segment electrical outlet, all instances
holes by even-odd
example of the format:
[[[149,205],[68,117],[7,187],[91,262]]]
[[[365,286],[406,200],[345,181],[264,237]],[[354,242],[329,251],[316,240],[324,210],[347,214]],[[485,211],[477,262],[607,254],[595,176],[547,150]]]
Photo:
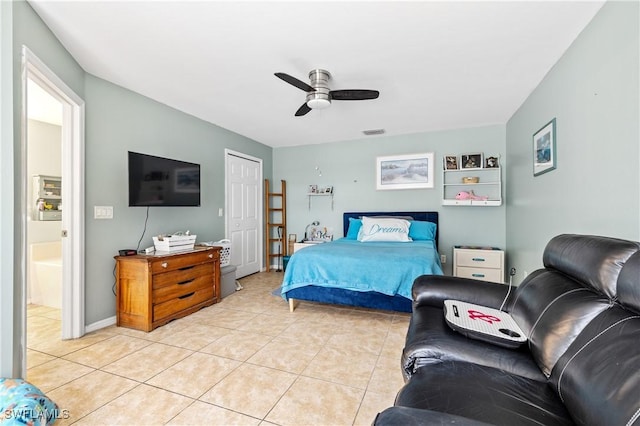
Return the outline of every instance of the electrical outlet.
[[[442,264],[445,264],[446,262],[446,255],[442,254],[441,256],[440,254],[440,259]]]

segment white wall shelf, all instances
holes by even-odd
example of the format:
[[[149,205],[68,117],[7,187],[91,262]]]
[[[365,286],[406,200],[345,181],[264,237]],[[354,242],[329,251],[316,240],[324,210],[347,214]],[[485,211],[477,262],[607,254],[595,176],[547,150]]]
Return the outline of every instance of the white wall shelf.
[[[461,169],[447,170],[443,170],[443,194],[442,205],[447,206],[498,206],[502,205],[502,184],[501,167],[493,168]],[[454,197],[461,191],[472,192],[477,196],[488,196],[487,200],[458,200]],[[478,183],[463,183],[463,177],[479,177]]]

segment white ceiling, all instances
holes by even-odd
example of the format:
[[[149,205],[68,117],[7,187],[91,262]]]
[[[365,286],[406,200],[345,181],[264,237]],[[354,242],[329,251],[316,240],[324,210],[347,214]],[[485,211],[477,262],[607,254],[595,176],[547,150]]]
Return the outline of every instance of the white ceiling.
[[[227,1],[56,1],[30,0],[31,5],[85,70],[94,75],[272,147],[322,143],[363,138],[362,130],[384,128],[388,136],[505,123],[523,102],[601,7],[604,1],[474,1],[470,2],[326,1],[321,2]],[[332,72],[331,89],[371,89],[381,91],[378,100],[358,101],[334,101],[329,109],[312,111],[302,118],[293,115],[305,99],[305,93],[275,77],[273,72],[285,72],[306,82],[308,71],[319,67]]]

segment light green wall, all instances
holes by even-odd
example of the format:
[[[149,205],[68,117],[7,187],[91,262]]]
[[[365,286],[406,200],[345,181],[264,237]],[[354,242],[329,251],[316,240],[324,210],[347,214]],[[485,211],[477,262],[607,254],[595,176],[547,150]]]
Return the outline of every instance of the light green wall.
[[[521,281],[525,273],[541,267],[543,248],[552,236],[562,233],[586,233],[640,240],[640,211],[639,50],[639,2],[613,2],[606,4],[507,124],[507,193],[507,246],[509,250],[509,264],[518,268],[517,281]],[[532,134],[554,117],[557,119],[557,169],[537,177],[532,174]]]
[[[499,155],[504,157],[505,145],[505,128],[502,124],[484,127],[443,131],[400,136],[378,137],[327,144],[280,148],[274,149],[274,181],[278,189],[282,178],[287,181],[287,219],[288,233],[296,233],[299,239],[303,236],[306,225],[315,220],[333,229],[336,236],[342,236],[342,213],[349,211],[440,211],[440,252],[447,255],[448,261],[444,266],[445,272],[451,272],[452,246],[459,244],[490,245],[505,248],[505,207],[469,207],[441,206],[442,159],[444,155],[457,154],[468,152],[483,152],[487,155]],[[375,179],[376,156],[411,154],[423,152],[435,152],[435,189],[429,189],[380,191],[376,190]],[[334,205],[332,211],[330,199],[318,197],[311,199],[311,209],[306,194],[309,184],[334,187]],[[316,166],[322,171],[322,177],[318,176]]]
[[[23,170],[21,152],[21,51],[24,44],[85,101],[86,115],[85,130],[86,264],[85,289],[86,307],[85,320],[87,325],[115,316],[115,298],[112,292],[114,256],[120,248],[136,247],[144,228],[146,208],[128,208],[126,175],[128,150],[137,151],[200,163],[202,167],[202,206],[197,208],[152,208],[141,248],[152,245],[151,236],[158,233],[189,229],[204,240],[222,238],[225,232],[223,219],[218,217],[218,207],[224,207],[224,149],[228,148],[262,159],[265,177],[272,177],[272,149],[264,145],[188,115],[85,73],[45,25],[28,3],[19,0],[14,2],[0,2],[1,11],[2,51],[1,59],[2,95],[2,179],[0,183],[2,210],[0,218],[2,229],[2,263],[0,288],[2,312],[0,316],[0,375],[11,377],[20,376],[22,357],[20,340],[24,334],[22,323],[22,278],[20,236],[23,232],[21,186]],[[93,217],[93,205],[110,205],[114,207],[114,219],[96,221]],[[7,101],[12,102],[10,113],[6,111]]]
[[[146,231],[139,248],[153,246],[152,235],[189,229],[200,241],[217,240],[225,237],[224,218],[218,216],[218,209],[225,206],[224,148],[227,148],[262,159],[265,177],[270,177],[272,172],[272,149],[264,145],[166,106],[91,75],[87,74],[85,89],[86,115],[86,255],[86,322],[90,324],[115,315],[115,299],[112,292],[114,256],[120,248],[136,248],[144,228],[147,208],[128,206],[127,151],[139,152],[201,164],[201,207],[150,207]],[[113,220],[93,219],[93,208],[97,205],[114,206]]]

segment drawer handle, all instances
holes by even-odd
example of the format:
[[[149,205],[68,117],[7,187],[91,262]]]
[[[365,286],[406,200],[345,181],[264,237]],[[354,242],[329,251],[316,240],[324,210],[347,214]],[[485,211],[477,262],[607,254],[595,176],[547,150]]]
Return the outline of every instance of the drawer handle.
[[[182,267],[184,268],[179,268],[180,271],[183,271],[191,269],[195,267],[193,264],[192,266]]]
[[[483,274],[473,273],[472,276],[475,277],[483,278],[486,276]]]
[[[176,283],[179,285],[184,285],[192,282],[196,279],[194,278],[195,279],[191,279],[183,281]]]
[[[483,262],[486,260],[483,258],[479,258],[475,257],[477,258],[472,258],[473,261]]]
[[[179,299],[185,299],[190,297],[194,295],[195,293],[196,292],[193,292],[186,294],[182,296],[179,296]]]
[[[168,262],[162,262],[161,264],[162,268],[167,268],[168,266]]]
[[[208,257],[212,259],[214,257],[213,254],[209,254]]]

